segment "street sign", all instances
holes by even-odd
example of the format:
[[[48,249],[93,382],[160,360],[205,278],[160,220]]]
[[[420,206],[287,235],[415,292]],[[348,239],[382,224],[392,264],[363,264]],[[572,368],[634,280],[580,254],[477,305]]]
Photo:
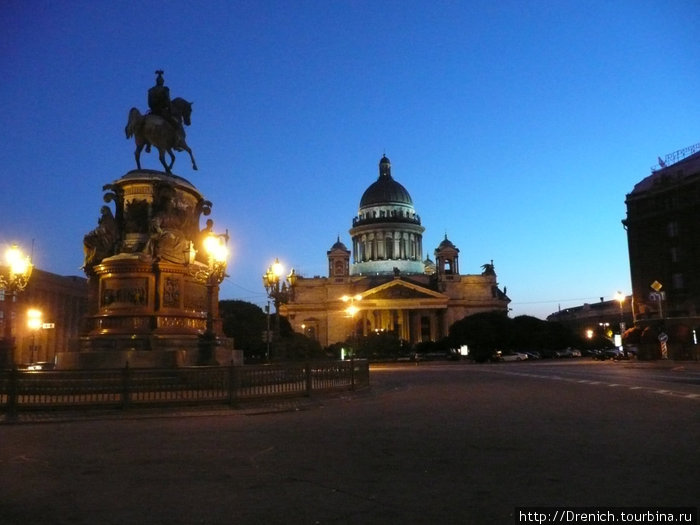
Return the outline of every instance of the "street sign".
[[[42,325],[42,329],[54,329],[55,327],[55,323],[43,323]]]
[[[668,341],[668,336],[666,333],[662,332],[658,335],[658,340],[662,343],[664,343]]]
[[[651,285],[651,288],[658,292],[662,289],[663,285],[659,282],[655,280]]]

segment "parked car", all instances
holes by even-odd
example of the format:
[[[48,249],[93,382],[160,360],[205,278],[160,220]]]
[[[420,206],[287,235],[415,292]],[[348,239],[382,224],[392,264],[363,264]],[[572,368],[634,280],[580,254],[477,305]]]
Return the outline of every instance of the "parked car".
[[[570,348],[566,348],[559,350],[555,350],[553,354],[553,357],[558,358],[569,358],[573,357],[573,354]]]
[[[623,354],[619,349],[615,348],[605,349],[597,350],[594,355],[594,359],[603,360],[611,359],[614,360],[619,360],[624,358]]]
[[[52,362],[38,362],[27,365],[26,369],[29,371],[55,370],[55,364]]]
[[[573,348],[571,348],[570,351],[572,355],[572,357],[581,357],[582,355],[581,351],[577,349]]]
[[[537,360],[542,359],[542,355],[537,351],[525,351],[527,352],[523,352],[528,356],[528,359],[535,360]]]
[[[504,351],[506,352],[501,352],[499,356],[499,360],[504,361],[522,361],[528,359],[528,355],[526,353],[511,351]]]

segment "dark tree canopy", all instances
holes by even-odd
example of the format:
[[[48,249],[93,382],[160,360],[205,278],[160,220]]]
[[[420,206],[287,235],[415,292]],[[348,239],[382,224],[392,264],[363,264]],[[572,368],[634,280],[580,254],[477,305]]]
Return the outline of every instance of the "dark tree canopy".
[[[495,312],[485,312],[468,316],[454,323],[450,328],[449,338],[452,346],[456,348],[468,344],[472,357],[478,361],[490,360],[496,350],[533,350],[542,351],[559,349],[569,346],[579,346],[581,342],[570,330],[560,323],[544,321],[530,316],[520,316],[510,319],[505,313]]]

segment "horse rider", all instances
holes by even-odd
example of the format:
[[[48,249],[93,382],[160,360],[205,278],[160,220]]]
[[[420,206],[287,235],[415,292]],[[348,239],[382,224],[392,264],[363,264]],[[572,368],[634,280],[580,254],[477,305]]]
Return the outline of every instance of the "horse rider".
[[[163,70],[156,70],[156,85],[148,90],[148,105],[150,109],[150,113],[161,117],[171,124],[175,129],[179,141],[184,141],[185,137],[184,129],[181,122],[174,117],[171,112],[171,106],[170,91],[168,87],[164,85]]]

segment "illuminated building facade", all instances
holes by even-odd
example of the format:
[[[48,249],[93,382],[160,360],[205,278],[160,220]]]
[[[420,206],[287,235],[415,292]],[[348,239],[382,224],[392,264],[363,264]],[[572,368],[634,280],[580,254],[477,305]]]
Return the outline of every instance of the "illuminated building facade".
[[[338,238],[327,253],[329,276],[309,278],[299,275],[289,301],[281,306],[281,314],[287,317],[295,330],[315,339],[325,346],[346,340],[353,335],[367,336],[372,333],[389,332],[410,343],[437,340],[447,335],[450,325],[468,315],[486,311],[507,312],[509,300],[504,291],[499,289],[493,263],[484,264],[480,274],[461,274],[459,267],[459,250],[446,236],[434,251],[435,261],[423,257],[423,226],[407,190],[392,177],[390,160],[384,155],[379,164],[379,177],[362,195],[357,215],[353,218],[350,230],[352,251]],[[347,298],[353,298],[353,311],[348,308]]]

